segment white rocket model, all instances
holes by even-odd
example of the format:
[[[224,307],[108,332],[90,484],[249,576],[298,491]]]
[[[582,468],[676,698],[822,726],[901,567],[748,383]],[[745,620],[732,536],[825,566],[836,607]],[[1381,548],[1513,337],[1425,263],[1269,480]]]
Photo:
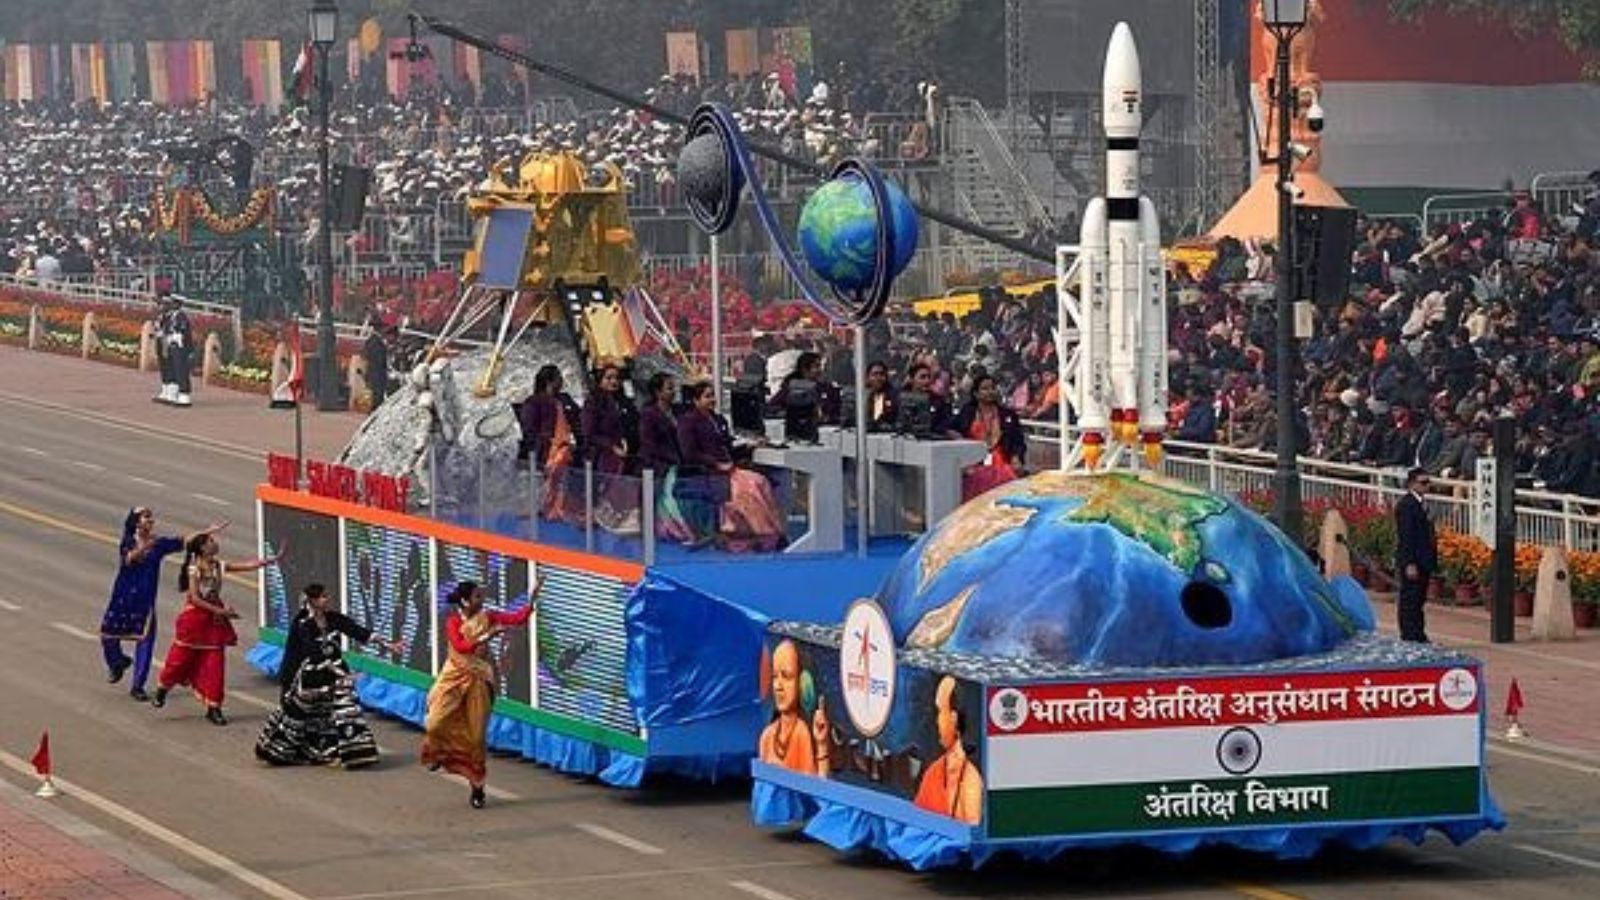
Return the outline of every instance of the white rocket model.
[[[1158,463],[1167,414],[1167,337],[1166,296],[1159,221],[1152,201],[1140,194],[1140,135],[1142,128],[1142,79],[1137,48],[1129,25],[1118,22],[1109,42],[1103,77],[1103,120],[1106,134],[1107,196],[1090,200],[1083,215],[1080,238],[1080,342],[1077,399],[1085,463],[1095,469],[1109,440],[1128,446],[1141,442],[1149,465]]]

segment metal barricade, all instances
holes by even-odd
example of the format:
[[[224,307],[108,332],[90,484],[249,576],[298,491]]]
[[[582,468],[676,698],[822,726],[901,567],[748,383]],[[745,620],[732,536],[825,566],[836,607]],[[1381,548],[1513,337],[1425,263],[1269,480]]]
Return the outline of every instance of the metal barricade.
[[[1275,458],[1269,453],[1168,440],[1160,470],[1169,477],[1213,491],[1247,498],[1270,494]],[[1600,552],[1600,499],[1522,489],[1516,492],[1516,540],[1538,546],[1562,546],[1573,551]],[[1387,508],[1405,491],[1403,468],[1379,468],[1301,457],[1302,500],[1322,505]],[[1439,526],[1464,534],[1473,534],[1476,482],[1436,478],[1426,504]],[[1059,428],[1055,422],[1029,421],[1023,423],[1029,446],[1029,460],[1040,469],[1039,459],[1056,458],[1052,445],[1059,446]]]
[[[1575,207],[1580,206],[1590,193],[1595,190],[1595,183],[1590,180],[1588,172],[1553,172],[1537,174],[1531,181],[1529,189],[1531,197],[1546,215],[1562,220],[1576,218],[1578,214]]]
[[[1473,222],[1488,218],[1497,218],[1504,214],[1505,204],[1513,195],[1503,191],[1433,195],[1424,201],[1422,212],[1423,225],[1429,231],[1440,226]]]

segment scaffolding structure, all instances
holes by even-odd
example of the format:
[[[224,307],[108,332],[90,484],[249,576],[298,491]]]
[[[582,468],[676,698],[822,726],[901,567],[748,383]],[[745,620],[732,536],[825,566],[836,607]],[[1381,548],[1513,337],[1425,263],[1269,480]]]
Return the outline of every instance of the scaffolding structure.
[[[1196,0],[1194,5],[1196,48],[1194,63],[1195,96],[1193,105],[1195,116],[1195,218],[1200,228],[1207,227],[1223,215],[1230,198],[1225,194],[1224,176],[1220,162],[1223,133],[1223,95],[1226,88],[1220,56],[1220,37],[1219,0]]]
[[[1239,104],[1231,81],[1237,74],[1236,62],[1223,58],[1222,35],[1223,0],[1191,0],[1194,36],[1193,89],[1181,95],[1146,96],[1145,162],[1148,191],[1163,217],[1164,231],[1175,236],[1205,232],[1245,188],[1248,164],[1238,128]],[[1005,0],[1006,114],[1000,118],[1008,147],[1057,222],[1074,222],[1084,202],[1101,191],[1103,161],[1099,93],[1047,93],[1036,91],[1030,81],[1028,42],[1041,36],[1026,34],[1028,0]]]

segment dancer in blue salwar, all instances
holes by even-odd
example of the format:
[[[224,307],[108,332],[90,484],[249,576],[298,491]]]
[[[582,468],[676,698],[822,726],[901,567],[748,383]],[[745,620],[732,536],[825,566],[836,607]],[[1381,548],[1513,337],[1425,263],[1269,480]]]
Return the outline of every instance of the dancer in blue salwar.
[[[157,624],[155,605],[162,561],[166,556],[183,550],[187,538],[155,536],[155,516],[149,508],[141,507],[129,510],[119,548],[119,566],[108,606],[103,617],[100,630],[104,659],[108,669],[108,682],[119,683],[129,668],[133,669],[129,693],[136,701],[147,702],[149,698],[145,688],[152,660]],[[134,656],[130,659],[121,646],[123,642],[135,642]],[[209,528],[206,533],[217,533],[227,524],[222,522]]]

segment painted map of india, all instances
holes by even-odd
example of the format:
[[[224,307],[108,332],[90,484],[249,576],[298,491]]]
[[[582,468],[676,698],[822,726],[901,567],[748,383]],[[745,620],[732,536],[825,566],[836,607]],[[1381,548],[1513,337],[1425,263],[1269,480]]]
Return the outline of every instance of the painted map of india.
[[[1119,474],[1095,480],[1095,488],[1083,503],[1064,516],[1064,521],[1076,523],[1103,523],[1144,544],[1184,573],[1191,573],[1200,562],[1203,542],[1198,529],[1206,519],[1224,513],[1228,508],[1226,501],[1178,486],[1158,484],[1129,475]]]

